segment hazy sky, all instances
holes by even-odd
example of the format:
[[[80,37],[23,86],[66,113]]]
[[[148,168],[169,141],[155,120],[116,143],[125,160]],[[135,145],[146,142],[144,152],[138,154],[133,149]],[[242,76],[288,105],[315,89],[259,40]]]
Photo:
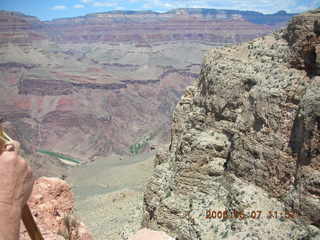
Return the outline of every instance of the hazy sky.
[[[44,0],[0,0],[0,9],[5,10],[18,11],[30,15],[36,16],[42,20],[64,17],[70,17],[82,15],[95,12],[101,12],[113,10],[144,10],[165,11],[176,8],[207,8],[228,9],[253,10],[268,13],[273,13],[281,10],[285,10],[289,12],[300,12],[315,8],[320,6],[320,0],[125,0]]]

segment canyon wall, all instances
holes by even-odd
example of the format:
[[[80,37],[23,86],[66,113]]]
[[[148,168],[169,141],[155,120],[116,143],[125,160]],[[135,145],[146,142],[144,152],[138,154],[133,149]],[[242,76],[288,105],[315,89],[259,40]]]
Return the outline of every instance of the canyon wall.
[[[1,39],[0,44],[14,43],[23,46],[27,46],[37,43],[41,40],[49,40],[63,44],[68,43],[87,43],[110,42],[116,43],[123,42],[134,42],[141,46],[149,46],[155,43],[181,41],[204,41],[213,44],[221,44],[242,42],[269,33],[273,30],[285,25],[294,14],[289,14],[283,11],[273,14],[262,14],[258,12],[248,11],[204,9],[178,9],[163,13],[159,13],[150,11],[115,11],[90,14],[78,17],[57,19],[49,21],[41,21],[35,17],[29,16],[15,12],[0,11],[0,33]]]
[[[171,143],[167,152],[159,153],[155,159],[155,170],[145,192],[144,203],[144,226],[157,230],[162,230],[179,240],[196,239],[320,239],[320,175],[319,132],[320,116],[319,109],[320,77],[318,73],[318,50],[319,45],[318,24],[320,20],[320,12],[316,10],[293,18],[286,30],[236,46],[212,50],[206,55],[199,79],[187,88],[174,113],[171,134]],[[308,62],[310,52],[314,53],[313,62]],[[309,45],[305,44],[312,39]]]
[[[255,37],[266,33],[270,33],[275,26],[262,24],[257,24],[245,19],[247,15],[243,12],[242,14],[218,12],[220,11],[213,12],[201,13],[181,9],[162,14],[153,12],[132,12],[118,11],[106,13],[98,13],[70,19],[60,19],[47,22],[43,31],[49,34],[50,38],[62,43],[71,42],[75,43],[84,42],[90,43],[99,42],[136,42],[147,45],[161,42],[176,41],[205,41],[214,44],[221,44],[241,42],[246,41]],[[277,23],[286,23],[292,15],[285,14],[282,19],[278,19]]]

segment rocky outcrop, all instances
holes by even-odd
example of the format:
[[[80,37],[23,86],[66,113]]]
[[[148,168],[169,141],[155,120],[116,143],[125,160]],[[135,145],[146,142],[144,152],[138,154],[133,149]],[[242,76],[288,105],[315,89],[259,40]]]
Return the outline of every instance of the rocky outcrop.
[[[171,134],[171,145],[166,153],[158,154],[155,160],[156,168],[146,190],[144,200],[145,213],[143,225],[149,228],[166,231],[170,235],[180,240],[233,239],[320,239],[320,181],[319,126],[319,76],[311,77],[307,71],[290,67],[291,53],[302,54],[284,37],[299,36],[292,24],[285,35],[282,31],[238,46],[211,50],[205,58],[199,80],[189,87],[178,104],[174,113]],[[315,15],[313,25],[317,25],[318,13],[310,13]]]
[[[73,240],[92,240],[91,235],[86,228],[83,223],[79,222],[76,218],[72,216],[74,205],[74,198],[69,185],[65,182],[57,178],[45,178],[43,177],[38,179],[35,183],[32,194],[28,202],[34,218],[37,223],[44,238],[50,240],[70,239]],[[24,227],[22,227],[20,233],[20,239],[25,240],[30,239]]]
[[[292,130],[290,146],[295,157],[297,159],[296,166],[295,182],[296,190],[291,192],[286,199],[287,204],[297,210],[300,214],[305,216],[316,226],[320,227],[320,209],[319,205],[320,199],[320,161],[319,163],[320,132],[319,128],[320,124],[320,101],[319,97],[320,89],[320,77],[314,77],[309,85],[305,90],[305,94],[302,96],[298,112],[295,118]]]
[[[314,75],[314,74],[319,75],[320,73],[320,57],[319,59],[320,51],[320,14],[319,16],[320,10],[319,9],[294,17],[290,22],[287,30],[286,37],[291,48],[292,48],[290,61],[292,66],[301,69],[305,69],[309,74]]]

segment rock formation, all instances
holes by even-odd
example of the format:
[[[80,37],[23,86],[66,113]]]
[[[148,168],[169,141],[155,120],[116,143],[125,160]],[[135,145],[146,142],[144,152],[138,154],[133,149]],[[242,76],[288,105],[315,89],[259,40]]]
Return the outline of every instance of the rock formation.
[[[32,30],[38,29],[41,25],[41,21],[35,17],[29,16],[19,13],[9,12],[0,10],[0,46],[10,43],[16,44],[22,46],[31,46],[33,41],[34,42],[46,39],[46,37],[41,34]]]
[[[320,51],[319,47],[320,41],[320,28],[319,9],[313,11],[303,14],[303,16],[294,17],[288,26],[288,30],[286,38],[291,48],[291,65],[297,68],[301,69],[305,69],[309,74],[314,75],[320,75],[320,61],[319,57]]]
[[[35,220],[37,223],[45,240],[58,240],[62,239],[79,240],[92,240],[91,235],[84,225],[84,224],[72,216],[73,212],[74,204],[73,194],[69,185],[65,182],[57,178],[47,178],[43,177],[38,179],[35,183],[32,194],[28,202]],[[20,240],[28,240],[30,239],[22,223],[22,227],[20,233]]]
[[[240,239],[320,239],[320,145],[320,80],[317,57],[319,45],[318,36],[318,28],[320,14],[318,10],[294,17],[286,30],[236,46],[211,50],[204,59],[200,77],[185,92],[174,113],[171,134],[171,144],[167,152],[156,156],[154,174],[147,187],[144,199],[144,226],[157,230],[162,230],[179,240]]]

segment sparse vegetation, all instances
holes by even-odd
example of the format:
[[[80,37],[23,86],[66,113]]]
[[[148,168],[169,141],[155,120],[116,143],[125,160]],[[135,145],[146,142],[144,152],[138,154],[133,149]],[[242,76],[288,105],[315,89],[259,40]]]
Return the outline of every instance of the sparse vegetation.
[[[53,157],[60,158],[64,160],[79,164],[81,163],[80,161],[75,159],[71,157],[66,156],[63,154],[49,151],[45,150],[37,150],[37,152],[48,155]]]
[[[70,240],[77,239],[78,235],[79,235],[78,230],[79,223],[76,218],[71,215],[68,215],[63,218],[63,225],[62,229],[59,230],[58,235],[60,235],[65,238],[63,239]]]
[[[222,238],[226,238],[228,235],[228,231],[225,231],[222,236]]]
[[[168,191],[166,194],[166,198],[169,198],[171,195],[171,191]]]
[[[139,142],[130,146],[129,151],[134,155],[138,154],[141,150],[145,148],[145,146],[149,143],[152,138],[153,137],[148,136],[146,137]]]

